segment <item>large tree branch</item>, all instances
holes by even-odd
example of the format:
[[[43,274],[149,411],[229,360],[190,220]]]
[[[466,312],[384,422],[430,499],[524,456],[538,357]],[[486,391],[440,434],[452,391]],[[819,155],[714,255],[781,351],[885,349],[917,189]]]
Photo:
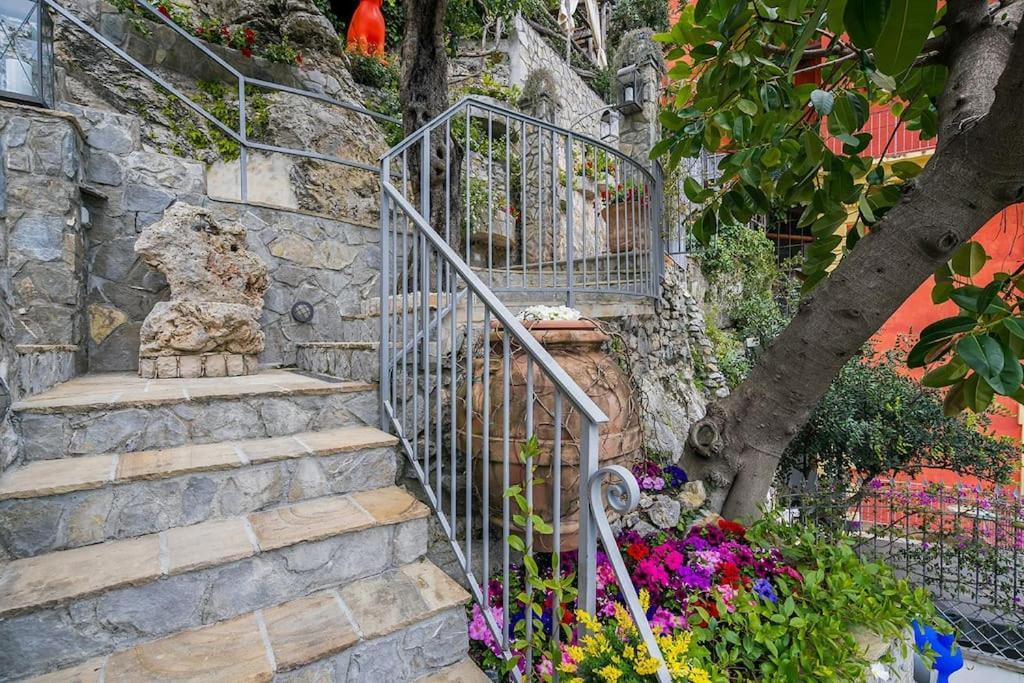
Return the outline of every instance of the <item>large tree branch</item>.
[[[784,449],[800,430],[840,369],[934,270],[999,211],[1024,196],[1024,36],[1010,17],[1003,22],[981,18],[969,33],[960,22],[951,32],[950,79],[942,99],[943,118],[937,152],[900,200],[803,304],[794,320],[760,358],[745,382],[692,431],[687,467],[717,489],[712,498],[728,517],[756,516]],[[964,17],[975,2],[969,0],[960,11]]]

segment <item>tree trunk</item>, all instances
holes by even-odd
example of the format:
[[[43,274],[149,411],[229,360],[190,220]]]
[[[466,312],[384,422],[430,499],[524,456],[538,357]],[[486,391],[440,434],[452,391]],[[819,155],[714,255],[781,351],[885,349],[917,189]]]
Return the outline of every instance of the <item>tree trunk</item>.
[[[991,11],[979,0],[950,3],[946,21],[950,39],[945,61],[951,72],[943,95],[940,99],[940,138],[935,154],[901,199],[813,293],[804,300],[796,317],[761,357],[741,386],[692,428],[685,467],[712,487],[712,501],[726,517],[755,518],[772,482],[783,450],[801,429],[841,368],[923,282],[987,221],[1009,205],[1024,200],[1024,30],[1018,29],[1024,0]]]
[[[400,96],[404,131],[408,137],[443,112],[448,106],[448,57],[445,44],[444,19],[448,0],[406,0],[404,32],[401,54]],[[450,178],[458,178],[461,167],[461,155],[456,145],[451,145],[452,159],[446,159],[444,132],[433,131],[429,152],[430,213],[427,217],[436,230],[445,219],[445,167],[451,167]],[[413,185],[418,193],[421,146],[416,145],[409,149],[409,168]],[[452,225],[458,225],[457,216],[448,215]]]

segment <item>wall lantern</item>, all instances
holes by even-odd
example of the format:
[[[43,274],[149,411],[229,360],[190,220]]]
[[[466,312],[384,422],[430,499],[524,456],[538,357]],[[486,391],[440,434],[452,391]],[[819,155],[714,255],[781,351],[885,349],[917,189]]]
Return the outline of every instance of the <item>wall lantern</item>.
[[[601,140],[607,142],[615,142],[619,136],[619,116],[618,112],[608,107],[601,115],[599,130]]]
[[[634,114],[642,111],[643,100],[642,85],[640,77],[640,70],[637,64],[632,64],[619,69],[616,75],[619,86],[620,94],[618,108],[624,114]]]
[[[53,26],[52,21],[41,0],[0,0],[0,98],[50,107],[53,103]]]

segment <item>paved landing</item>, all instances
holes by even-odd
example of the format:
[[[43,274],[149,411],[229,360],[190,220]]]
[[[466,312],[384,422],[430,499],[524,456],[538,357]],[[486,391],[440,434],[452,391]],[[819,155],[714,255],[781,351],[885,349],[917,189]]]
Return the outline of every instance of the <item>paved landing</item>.
[[[133,373],[104,373],[83,375],[15,404],[12,408],[17,411],[44,412],[59,410],[83,410],[121,406],[142,406],[244,396],[273,396],[330,394],[371,390],[374,385],[364,382],[339,381],[289,370],[269,369],[254,375],[217,378],[173,379],[144,379]]]

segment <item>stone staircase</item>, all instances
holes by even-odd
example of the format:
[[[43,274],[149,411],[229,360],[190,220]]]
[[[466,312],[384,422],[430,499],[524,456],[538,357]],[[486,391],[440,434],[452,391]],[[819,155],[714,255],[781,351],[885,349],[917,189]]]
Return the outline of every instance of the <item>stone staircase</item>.
[[[0,680],[93,681],[203,680],[208,681],[484,681],[483,675],[467,658],[465,590],[426,560],[428,508],[396,485],[396,439],[368,425],[377,419],[377,387],[365,381],[344,381],[287,370],[266,370],[254,376],[187,380],[147,380],[121,373],[82,376],[12,406],[23,445],[20,459],[0,479]]]

